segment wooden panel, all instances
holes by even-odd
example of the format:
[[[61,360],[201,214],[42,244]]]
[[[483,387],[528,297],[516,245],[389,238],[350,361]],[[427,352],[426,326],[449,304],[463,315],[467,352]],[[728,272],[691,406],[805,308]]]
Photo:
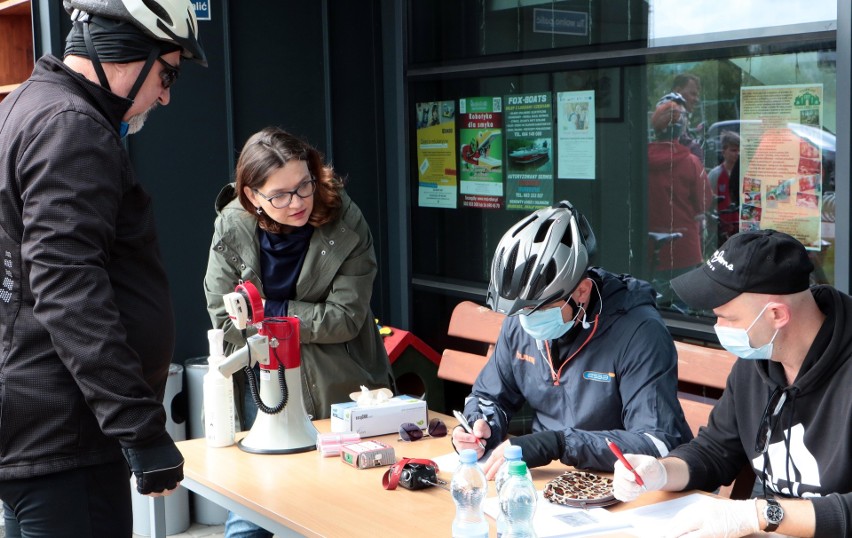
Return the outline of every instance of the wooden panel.
[[[29,77],[33,69],[33,38],[28,3],[26,3],[26,13],[22,15],[8,15],[18,8],[0,11],[0,86],[13,84],[22,82]]]
[[[728,375],[737,358],[729,352],[681,342],[675,342],[678,356],[678,379],[683,381],[715,388],[724,389]]]
[[[441,362],[438,369],[438,377],[447,380],[472,385],[481,370],[486,364],[488,359],[484,356],[453,350],[447,349],[443,353]]]
[[[448,330],[450,336],[458,337],[491,344],[496,344],[505,315],[494,312],[488,308],[469,301],[465,301],[458,304],[453,311]]]
[[[682,408],[687,422],[694,436],[697,436],[699,428],[706,425],[708,422],[709,416],[717,400],[680,392],[678,392],[678,398]]]
[[[6,0],[4,1],[0,1],[0,16],[8,16],[17,15],[29,17],[30,15],[30,0]]]

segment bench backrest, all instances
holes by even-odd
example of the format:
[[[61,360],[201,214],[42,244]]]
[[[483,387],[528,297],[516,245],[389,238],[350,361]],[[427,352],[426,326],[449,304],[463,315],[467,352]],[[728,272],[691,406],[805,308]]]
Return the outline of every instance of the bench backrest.
[[[450,349],[445,349],[438,369],[438,378],[472,385],[481,370],[491,355],[498,338],[503,321],[505,316],[470,301],[465,301],[458,304],[454,309],[449,323],[448,334],[450,336],[481,343],[484,350],[482,354]]]

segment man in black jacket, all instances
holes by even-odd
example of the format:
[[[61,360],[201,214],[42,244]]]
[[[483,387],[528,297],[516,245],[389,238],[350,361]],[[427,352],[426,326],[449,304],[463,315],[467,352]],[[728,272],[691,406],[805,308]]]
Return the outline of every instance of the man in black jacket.
[[[668,536],[679,536],[701,528],[701,537],[737,537],[763,530],[791,536],[839,537],[852,535],[852,401],[852,335],[848,330],[852,313],[852,298],[830,286],[808,286],[813,266],[803,245],[791,236],[771,230],[734,234],[703,266],[671,281],[676,292],[694,309],[712,309],[717,317],[716,332],[723,347],[740,358],[728,378],[725,392],[711,414],[708,424],[693,441],[677,448],[662,460],[630,453],[626,456],[649,490],[714,489],[733,480],[741,466],[749,462],[763,488],[762,498],[745,501],[723,501],[695,507],[670,526]],[[631,501],[641,492],[632,473],[616,462],[614,484],[615,497]]]
[[[197,23],[189,0],[69,0],[64,3],[75,24],[68,37],[64,62],[48,54],[39,60],[31,77],[0,103],[0,249],[5,271],[0,290],[0,487],[10,535],[65,537],[130,536],[132,528],[128,465],[136,476],[137,488],[143,495],[168,495],[183,478],[181,455],[166,431],[162,400],[174,345],[173,315],[165,272],[160,259],[150,199],[135,178],[121,140],[126,133],[138,131],[152,108],[169,103],[169,88],[178,76],[181,57],[206,63],[197,38]]]

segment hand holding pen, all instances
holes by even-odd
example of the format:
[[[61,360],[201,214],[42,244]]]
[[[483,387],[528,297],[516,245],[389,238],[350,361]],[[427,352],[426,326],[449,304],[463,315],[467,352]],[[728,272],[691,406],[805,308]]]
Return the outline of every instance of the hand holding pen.
[[[653,491],[663,489],[666,485],[668,479],[666,469],[657,457],[640,454],[629,454],[625,456],[616,444],[606,438],[608,446],[618,459],[614,465],[613,488],[613,493],[616,498],[622,501],[632,501],[645,491]]]
[[[618,446],[608,438],[605,438],[606,442],[609,448],[620,462],[621,462],[628,471],[632,472],[635,478],[635,482],[641,487],[643,491],[648,491],[641,477],[626,459]]]
[[[462,427],[467,433],[476,437],[471,426],[465,416],[460,412],[454,409],[453,414],[458,421]],[[477,436],[478,446],[484,450],[485,450],[485,443]]]

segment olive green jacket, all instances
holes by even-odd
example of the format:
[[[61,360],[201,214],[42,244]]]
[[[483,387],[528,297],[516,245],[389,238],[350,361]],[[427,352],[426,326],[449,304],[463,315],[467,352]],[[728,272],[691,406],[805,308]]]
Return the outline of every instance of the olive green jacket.
[[[331,404],[350,400],[349,394],[365,384],[368,388],[394,387],[390,364],[370,307],[370,302],[377,266],[371,233],[361,211],[345,192],[341,191],[343,202],[339,219],[314,230],[296,286],[295,297],[289,301],[288,315],[301,319],[301,371],[306,412],[316,419],[329,417]],[[233,292],[239,281],[251,281],[265,298],[262,286],[256,218],[242,207],[235,195],[234,184],[229,184],[221,191],[216,202],[217,216],[204,285],[208,311],[214,327],[224,329],[226,354],[244,345],[245,341],[229,320],[222,299],[224,294]]]

